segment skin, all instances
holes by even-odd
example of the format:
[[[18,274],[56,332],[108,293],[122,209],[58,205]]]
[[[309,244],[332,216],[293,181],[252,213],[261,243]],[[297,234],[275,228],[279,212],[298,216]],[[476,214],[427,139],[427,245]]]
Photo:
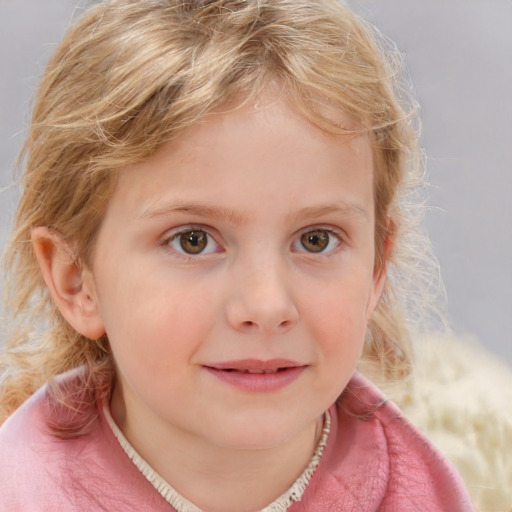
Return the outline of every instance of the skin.
[[[160,149],[150,160],[122,170],[97,238],[91,270],[71,268],[66,245],[40,227],[33,231],[34,245],[46,280],[63,314],[80,333],[93,338],[107,332],[116,362],[117,378],[111,405],[113,417],[129,441],[160,475],[197,506],[209,511],[259,510],[285,491],[308,464],[320,433],[322,415],[339,396],[353,373],[362,350],[367,323],[379,299],[385,280],[385,269],[375,269],[373,170],[372,146],[366,137],[332,136],[304,121],[283,99],[267,96],[258,109],[247,106],[225,114],[211,114]],[[295,361],[305,368],[294,381],[277,391],[251,392],[224,382],[206,370],[220,362],[252,358],[263,361],[279,358]],[[203,252],[188,255],[181,245],[181,234],[195,230],[208,240]],[[329,242],[320,252],[313,252],[304,234],[320,235]]]

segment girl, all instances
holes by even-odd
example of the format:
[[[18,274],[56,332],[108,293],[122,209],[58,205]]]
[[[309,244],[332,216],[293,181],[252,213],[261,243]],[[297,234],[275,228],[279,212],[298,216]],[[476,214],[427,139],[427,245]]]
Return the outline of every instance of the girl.
[[[336,0],[106,0],[90,10],[70,29],[50,62],[38,90],[31,128],[25,147],[24,190],[7,256],[9,303],[16,324],[3,353],[0,402],[6,420],[0,430],[0,510],[309,511],[468,511],[473,509],[463,485],[451,467],[356,368],[359,358],[391,380],[406,376],[411,361],[402,285],[419,277],[414,248],[417,221],[408,199],[421,183],[412,109],[400,105],[394,64],[372,30]]]

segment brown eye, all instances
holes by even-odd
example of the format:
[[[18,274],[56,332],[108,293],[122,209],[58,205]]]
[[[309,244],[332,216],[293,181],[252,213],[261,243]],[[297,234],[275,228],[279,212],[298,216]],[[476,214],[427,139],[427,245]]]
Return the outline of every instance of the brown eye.
[[[178,235],[179,241],[180,246],[185,253],[192,254],[199,254],[203,252],[207,246],[208,242],[208,235],[203,231],[197,230],[199,231],[189,231]]]
[[[309,252],[318,253],[323,251],[327,248],[329,244],[330,238],[329,232],[325,230],[315,230],[304,233],[300,238],[300,241],[302,246]]]

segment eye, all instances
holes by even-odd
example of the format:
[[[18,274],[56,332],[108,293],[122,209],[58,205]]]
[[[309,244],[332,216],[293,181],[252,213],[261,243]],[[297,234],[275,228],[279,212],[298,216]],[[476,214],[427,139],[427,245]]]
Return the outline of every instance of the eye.
[[[178,233],[173,236],[168,243],[171,248],[180,253],[184,253],[190,255],[206,254],[218,251],[219,247],[215,241],[206,231],[198,229],[192,229]]]
[[[312,253],[328,253],[336,249],[341,243],[339,236],[331,230],[325,229],[315,229],[303,233],[294,245],[293,248],[298,251],[304,251]]]

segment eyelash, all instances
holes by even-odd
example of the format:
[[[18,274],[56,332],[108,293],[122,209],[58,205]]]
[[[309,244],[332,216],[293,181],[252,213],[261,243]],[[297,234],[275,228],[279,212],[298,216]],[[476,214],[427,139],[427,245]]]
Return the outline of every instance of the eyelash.
[[[292,246],[293,248],[296,244],[300,244],[302,247],[295,251],[315,256],[330,257],[335,255],[343,244],[344,240],[342,232],[331,227],[321,226],[312,226],[301,231]],[[328,234],[328,242],[329,246],[333,241],[333,237],[336,241],[336,246],[328,251],[309,251],[302,245],[302,236],[315,232],[324,232]]]
[[[303,253],[310,256],[315,256],[330,257],[336,254],[345,241],[341,231],[331,227],[319,226],[311,226],[298,233],[291,246],[294,252]],[[194,260],[199,256],[207,256],[213,253],[224,252],[214,249],[207,252],[201,251],[197,253],[189,253],[181,248],[173,247],[172,244],[176,243],[180,244],[180,237],[188,233],[197,232],[205,233],[207,238],[207,244],[215,243],[217,247],[222,247],[210,233],[211,228],[205,226],[195,225],[189,225],[171,233],[162,240],[160,245],[180,257],[190,260]],[[325,232],[328,236],[328,244],[330,245],[335,237],[337,241],[336,247],[326,252],[323,250],[316,252],[307,250],[302,243],[302,236],[315,232]],[[300,244],[299,248],[294,247]]]
[[[181,250],[172,246],[173,242],[177,242],[179,244],[180,237],[188,233],[197,232],[205,233],[207,238],[207,243],[211,244],[213,241],[218,247],[222,246],[216,242],[215,237],[211,235],[208,227],[197,225],[190,225],[182,228],[177,231],[174,231],[167,236],[161,241],[160,245],[175,254],[188,260],[192,260],[199,256],[203,256],[218,252],[222,252],[220,251],[213,250],[206,252],[202,251],[195,254],[185,252],[182,248]]]

